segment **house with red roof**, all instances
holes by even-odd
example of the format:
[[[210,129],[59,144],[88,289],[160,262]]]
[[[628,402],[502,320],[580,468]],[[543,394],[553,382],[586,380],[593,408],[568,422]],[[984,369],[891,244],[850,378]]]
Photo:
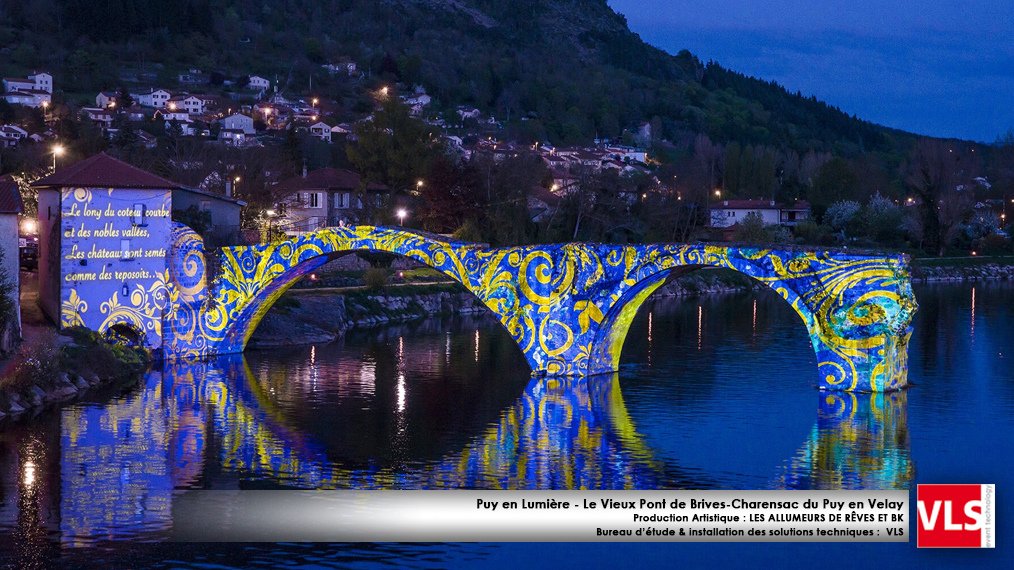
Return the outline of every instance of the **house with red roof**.
[[[160,347],[162,339],[162,312],[166,302],[166,249],[172,229],[172,192],[180,185],[102,153],[62,169],[33,183],[38,192],[40,305],[44,313],[62,328],[80,325],[117,338],[129,338],[152,347]]]
[[[293,235],[329,226],[337,226],[344,222],[353,223],[361,219],[364,209],[359,195],[365,190],[377,203],[381,203],[389,188],[382,184],[370,182],[363,188],[360,175],[349,170],[334,168],[324,168],[308,172],[304,169],[302,176],[290,178],[279,183],[276,187],[277,194],[283,197],[281,202],[285,207],[285,217],[281,225],[289,235]]]

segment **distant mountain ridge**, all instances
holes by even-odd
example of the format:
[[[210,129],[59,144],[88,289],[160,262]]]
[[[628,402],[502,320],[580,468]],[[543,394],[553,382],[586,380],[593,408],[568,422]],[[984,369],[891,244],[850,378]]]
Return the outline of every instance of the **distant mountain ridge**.
[[[685,50],[673,56],[642,41],[604,0],[290,0],[283,2],[252,0],[52,0],[44,14],[29,0],[11,0],[0,14],[0,45],[13,46],[13,67],[49,67],[70,91],[112,89],[118,79],[110,70],[118,67],[162,65],[164,70],[198,67],[234,75],[253,74],[284,79],[286,85],[306,85],[311,74],[320,90],[331,88],[319,65],[347,55],[373,76],[389,77],[408,85],[420,83],[447,109],[460,104],[474,105],[501,117],[529,119],[512,127],[520,138],[566,143],[619,134],[645,120],[657,127],[656,136],[672,139],[688,133],[705,133],[718,143],[727,141],[846,153],[891,149],[904,134],[855,118],[823,103],[697,59]]]

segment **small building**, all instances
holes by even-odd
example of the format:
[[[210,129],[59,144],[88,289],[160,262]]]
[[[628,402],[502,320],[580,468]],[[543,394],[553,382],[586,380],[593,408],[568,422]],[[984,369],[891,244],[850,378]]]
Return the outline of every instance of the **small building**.
[[[249,76],[249,88],[256,90],[263,91],[267,91],[270,87],[270,80],[257,76]]]
[[[151,89],[150,92],[132,95],[137,103],[143,106],[161,109],[165,108],[172,96],[169,91],[162,89]]]
[[[330,126],[323,122],[317,122],[309,127],[309,132],[312,136],[316,137],[325,142],[331,143],[331,135],[332,131]]]
[[[13,349],[21,335],[20,326],[21,321],[19,273],[20,269],[19,216],[23,210],[18,185],[12,181],[0,181],[0,251],[4,252],[3,263],[0,267],[0,273],[5,273],[13,287],[11,298],[14,304],[15,314],[10,326],[0,329],[0,352],[5,352]]]
[[[227,145],[239,147],[245,146],[247,141],[247,135],[242,129],[230,129],[224,128],[219,131],[218,140]]]
[[[100,92],[95,99],[96,106],[100,108],[107,108],[110,104],[115,102],[118,96],[118,92]],[[136,101],[137,97],[134,96]]]
[[[355,222],[359,220],[363,206],[358,197],[361,181],[360,175],[349,170],[333,168],[324,168],[308,172],[304,169],[302,177],[290,178],[279,183],[276,187],[277,196],[285,196],[282,200],[286,207],[285,232],[293,235],[327,226],[336,226],[343,222]],[[379,196],[387,193],[388,189],[384,184],[371,183],[366,186],[366,191]]]
[[[179,185],[102,153],[62,169],[33,183],[38,192],[40,305],[44,313],[62,328],[80,325],[117,338],[130,338],[151,347],[162,346],[162,312],[166,304],[166,250],[171,230],[172,193]]]
[[[790,207],[772,200],[725,200],[711,205],[711,227],[728,227],[741,222],[751,213],[758,215],[765,225],[777,224],[794,225],[799,221],[806,219],[808,215],[809,207],[805,201],[798,201]]]
[[[250,117],[242,114],[236,113],[221,120],[223,130],[238,130],[247,135],[254,135],[256,132],[254,126],[254,120]]]
[[[51,103],[51,94],[43,90],[35,89],[21,89],[6,92],[3,97],[9,104],[18,104],[35,108],[42,107]]]
[[[246,206],[245,202],[232,197],[232,181],[226,183],[226,195],[216,193],[196,188],[180,186],[172,190],[172,210],[186,210],[192,207],[199,212],[208,212],[210,216],[211,227],[206,235],[211,234],[219,245],[224,244],[234,245],[238,243],[238,238],[240,233],[241,209]]]

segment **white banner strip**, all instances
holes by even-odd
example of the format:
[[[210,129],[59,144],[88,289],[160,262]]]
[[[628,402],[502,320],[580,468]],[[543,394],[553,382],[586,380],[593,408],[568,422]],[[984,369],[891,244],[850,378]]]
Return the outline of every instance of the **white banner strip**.
[[[587,542],[610,541],[655,542],[907,542],[909,538],[909,493],[905,491],[449,491],[184,491],[173,498],[173,538],[178,541],[257,542]]]

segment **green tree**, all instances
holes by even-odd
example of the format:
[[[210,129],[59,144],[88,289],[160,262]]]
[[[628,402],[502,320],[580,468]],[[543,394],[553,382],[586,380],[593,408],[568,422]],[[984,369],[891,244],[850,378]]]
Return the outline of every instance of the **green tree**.
[[[423,178],[434,159],[444,153],[443,146],[429,125],[411,116],[408,107],[397,97],[390,96],[383,100],[380,108],[373,116],[373,121],[361,121],[355,128],[356,142],[347,146],[348,160],[366,181],[383,183],[393,190],[403,192],[414,189],[418,180]]]

